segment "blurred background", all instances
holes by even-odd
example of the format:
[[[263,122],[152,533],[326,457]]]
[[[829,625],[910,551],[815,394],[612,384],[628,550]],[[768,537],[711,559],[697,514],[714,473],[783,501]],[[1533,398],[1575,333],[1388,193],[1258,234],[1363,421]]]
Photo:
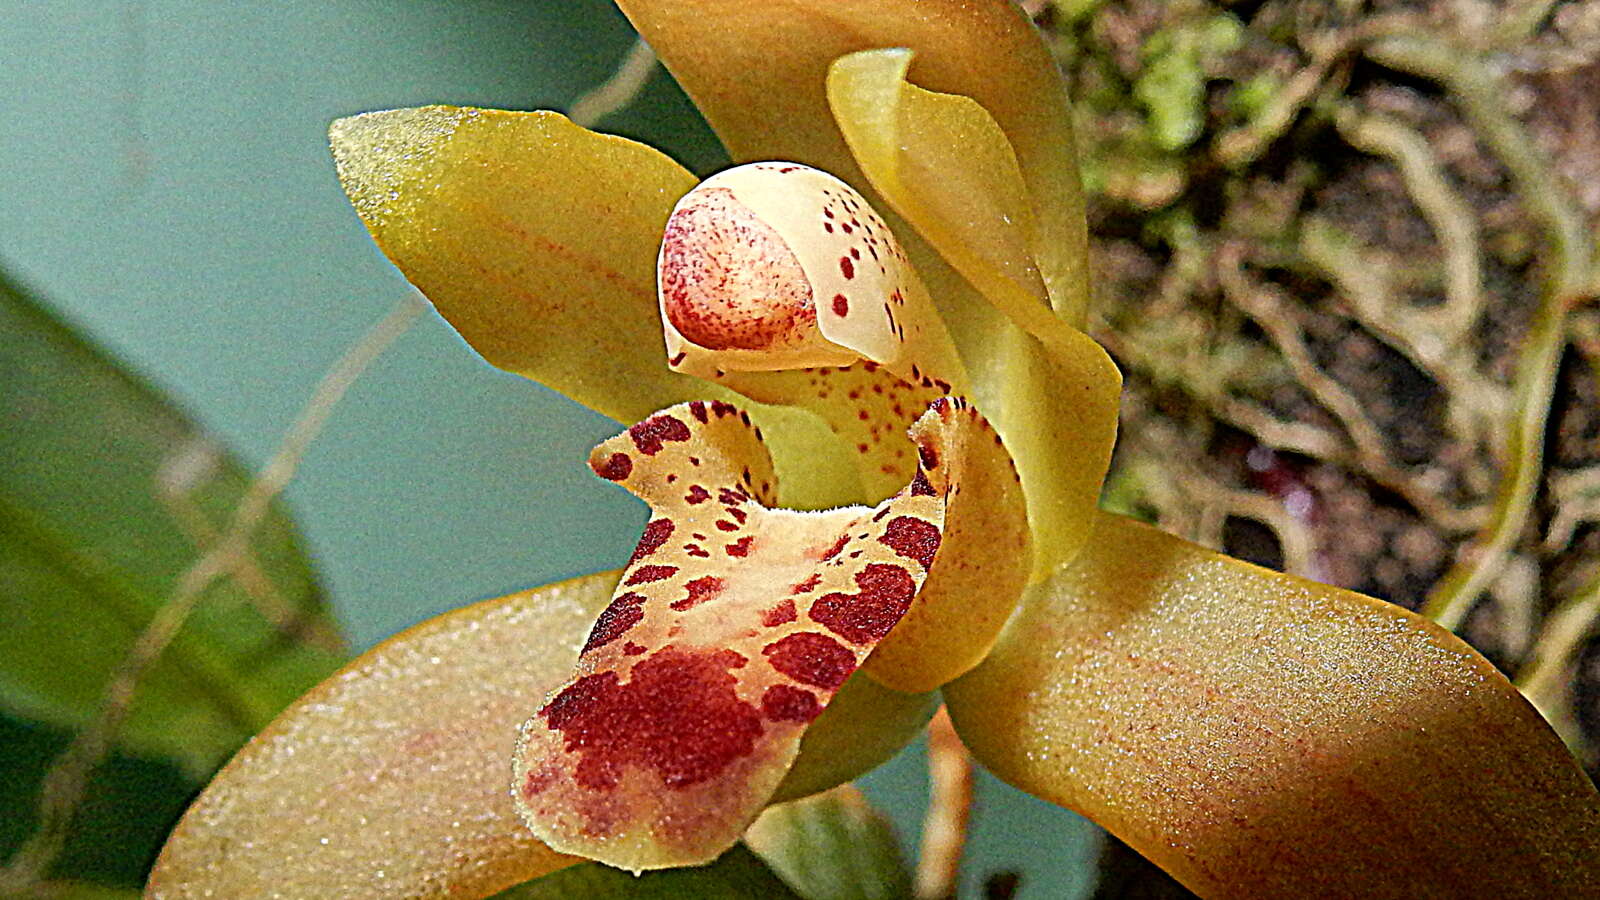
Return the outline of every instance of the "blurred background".
[[[1074,91],[1101,299],[1093,327],[1127,374],[1122,440],[1105,502],[1237,555],[1416,607],[1459,631],[1513,676],[1590,767],[1600,706],[1600,656],[1589,637],[1600,598],[1600,339],[1594,229],[1600,190],[1600,11],[1580,2],[1057,2],[1024,4],[1044,29]],[[0,41],[0,263],[7,303],[0,350],[8,417],[0,438],[0,688],[0,856],[37,859],[38,805],[46,771],[87,721],[130,645],[201,545],[213,538],[330,367],[410,290],[374,247],[339,190],[325,141],[328,121],[358,111],[432,103],[559,110],[612,74],[635,38],[609,2],[146,2],[9,4]],[[347,392],[263,524],[259,551],[284,597],[239,578],[206,595],[117,730],[47,877],[130,897],[165,833],[209,771],[268,716],[343,657],[334,628],[294,610],[321,597],[353,650],[462,603],[618,564],[632,547],[644,509],[588,474],[583,459],[615,426],[532,383],[491,370],[431,313],[414,322]],[[1126,861],[1085,822],[982,777],[964,884],[975,897],[991,874],[1015,872],[1026,898],[1140,895],[1117,872]],[[599,127],[652,143],[701,174],[722,166],[721,148],[659,67],[636,100]],[[926,792],[919,747],[864,782],[912,848]],[[247,674],[231,696],[195,696],[195,670]],[[264,664],[247,650],[261,636],[290,635],[294,649]]]

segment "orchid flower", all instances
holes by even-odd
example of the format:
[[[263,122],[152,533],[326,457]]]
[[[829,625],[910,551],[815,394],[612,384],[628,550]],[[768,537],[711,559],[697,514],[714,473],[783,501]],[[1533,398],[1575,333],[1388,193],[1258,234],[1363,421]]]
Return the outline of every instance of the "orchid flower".
[[[469,606],[390,639],[305,696],[238,754],[189,811],[159,861],[146,896],[485,896],[586,858],[635,870],[705,863],[734,844],[763,807],[846,782],[895,753],[943,700],[974,757],[1010,784],[1092,818],[1204,896],[1584,896],[1600,894],[1600,797],[1552,732],[1491,664],[1447,632],[1395,605],[1241,563],[1096,507],[1115,436],[1119,376],[1108,355],[1080,330],[1088,298],[1085,230],[1063,86],[1043,45],[1009,0],[624,0],[621,5],[742,164],[702,181],[651,147],[581,129],[560,115],[433,107],[368,114],[336,122],[331,136],[342,183],[380,247],[480,354],[632,427],[596,448],[589,465],[651,506],[650,522],[626,567]]]

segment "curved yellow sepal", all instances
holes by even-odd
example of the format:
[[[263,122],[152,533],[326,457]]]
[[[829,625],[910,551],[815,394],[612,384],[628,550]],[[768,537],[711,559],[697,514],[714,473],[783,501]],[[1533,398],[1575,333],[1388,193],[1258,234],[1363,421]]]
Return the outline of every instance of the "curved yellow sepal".
[[[1088,537],[1115,437],[1120,375],[1101,346],[1051,312],[1039,263],[1062,238],[1036,227],[1034,205],[1006,133],[980,104],[970,98],[927,91],[905,80],[914,55],[904,48],[861,52],[837,60],[829,71],[828,94],[836,119],[867,178],[884,198],[1011,322],[992,351],[1004,362],[983,407],[1015,453],[1028,497],[1030,520],[1039,539],[1035,576],[1044,578],[1071,559]]]
[[[1234,561],[1120,516],[1102,515],[1093,540],[1072,567],[1034,588],[985,663],[944,691],[962,739],[985,766],[1016,786],[1093,818],[1203,896],[1221,898],[1300,897],[1600,897],[1600,797],[1552,731],[1490,663],[1441,628],[1394,605]]]
[[[1014,146],[1029,192],[1038,199],[1037,222],[1042,233],[1057,236],[1039,267],[1064,315],[1077,322],[1086,303],[1085,226],[1066,93],[1053,59],[1028,20],[1011,0],[833,0],[827,3],[777,3],[754,0],[620,0],[619,5],[701,109],[737,161],[789,159],[833,172],[860,189],[865,186],[830,116],[824,90],[827,67],[837,58],[862,50],[903,47],[917,52],[916,81],[931,90],[971,97],[994,115]]]
[[[334,122],[329,132],[341,182],[380,248],[470,344],[494,366],[528,376],[605,415],[630,423],[663,406],[705,394],[697,382],[664,367],[655,289],[655,253],[672,205],[697,182],[693,175],[652,147],[580,128],[557,113],[426,107],[363,114]]]

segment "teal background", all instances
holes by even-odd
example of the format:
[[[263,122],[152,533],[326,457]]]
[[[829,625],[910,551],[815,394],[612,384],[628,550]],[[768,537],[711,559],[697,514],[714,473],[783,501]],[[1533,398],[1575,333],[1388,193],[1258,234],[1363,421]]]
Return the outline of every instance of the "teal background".
[[[371,109],[439,102],[510,108],[561,107],[607,75],[634,39],[627,22],[606,2],[158,2],[6,3],[0,31],[0,263],[190,410],[248,461],[263,462],[328,365],[410,288],[374,248],[337,186],[324,135],[331,118]],[[358,382],[308,455],[287,493],[341,617],[358,647],[468,601],[621,564],[645,519],[642,505],[588,475],[583,459],[616,425],[530,382],[494,371],[430,313]],[[1024,873],[1023,898],[1084,896],[1098,837],[1083,820],[984,778],[967,870],[972,896],[983,872],[1013,868]],[[648,140],[699,172],[717,168],[721,152],[682,94],[659,71],[636,106],[602,123],[604,129]],[[915,751],[868,778],[867,787],[912,842],[926,788]]]

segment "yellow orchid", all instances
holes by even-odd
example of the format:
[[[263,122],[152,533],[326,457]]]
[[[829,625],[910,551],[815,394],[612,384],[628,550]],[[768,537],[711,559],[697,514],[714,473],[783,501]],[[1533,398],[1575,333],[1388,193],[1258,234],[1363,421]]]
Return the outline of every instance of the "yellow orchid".
[[[1094,819],[1203,896],[1600,896],[1600,797],[1553,733],[1494,667],[1446,631],[1391,604],[1237,562],[1096,507],[1115,435],[1119,378],[1109,356],[1079,330],[1087,302],[1086,241],[1064,91],[1045,48],[1009,0],[624,0],[620,4],[742,163],[703,182],[652,148],[580,128],[559,115],[434,107],[359,115],[332,128],[340,179],[381,248],[479,353],[632,427],[594,451],[591,468],[646,500],[652,517],[627,567],[466,607],[390,639],[302,698],[238,755],[192,807],[160,858],[146,896],[486,896],[588,857],[635,870],[706,862],[729,848],[764,806],[841,784],[887,758],[919,730],[941,698],[974,756],[1007,782]]]

